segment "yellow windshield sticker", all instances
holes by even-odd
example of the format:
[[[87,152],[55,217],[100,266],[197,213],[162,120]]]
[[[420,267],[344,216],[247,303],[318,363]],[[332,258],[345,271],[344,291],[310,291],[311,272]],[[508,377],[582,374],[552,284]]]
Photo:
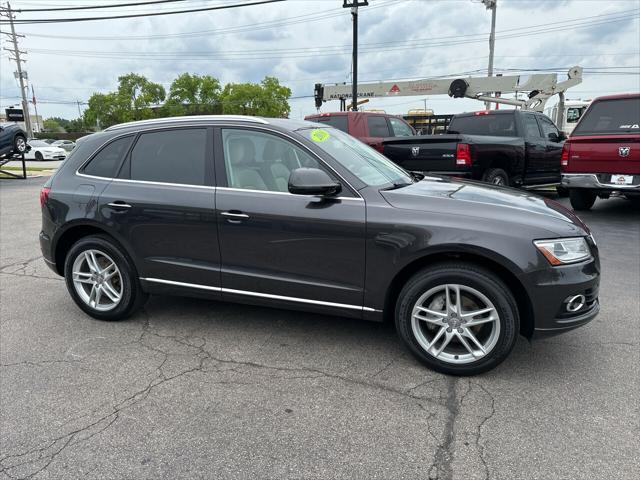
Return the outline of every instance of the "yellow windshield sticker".
[[[330,134],[325,130],[321,129],[316,129],[311,132],[311,140],[315,142],[320,142],[318,143],[324,142],[330,138]]]

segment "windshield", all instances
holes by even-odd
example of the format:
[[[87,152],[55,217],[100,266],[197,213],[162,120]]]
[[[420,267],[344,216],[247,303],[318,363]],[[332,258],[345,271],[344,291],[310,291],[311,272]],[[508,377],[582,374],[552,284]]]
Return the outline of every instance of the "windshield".
[[[329,154],[344,167],[369,186],[404,185],[413,183],[412,177],[408,173],[372,148],[345,133],[333,128],[313,128],[301,130],[298,132]]]
[[[51,146],[47,143],[43,141],[39,140],[33,140],[29,142],[29,145],[33,147],[48,147]]]

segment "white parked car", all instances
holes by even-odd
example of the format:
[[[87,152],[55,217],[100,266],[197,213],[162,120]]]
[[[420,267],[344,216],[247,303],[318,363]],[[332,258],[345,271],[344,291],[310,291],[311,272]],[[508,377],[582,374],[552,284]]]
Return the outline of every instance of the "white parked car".
[[[74,148],[76,144],[73,141],[69,140],[56,140],[50,145],[62,148],[66,151],[69,152]]]
[[[31,149],[29,152],[25,153],[25,159],[42,161],[45,160],[64,160],[68,154],[63,148],[49,144],[41,140],[31,140],[27,142]]]

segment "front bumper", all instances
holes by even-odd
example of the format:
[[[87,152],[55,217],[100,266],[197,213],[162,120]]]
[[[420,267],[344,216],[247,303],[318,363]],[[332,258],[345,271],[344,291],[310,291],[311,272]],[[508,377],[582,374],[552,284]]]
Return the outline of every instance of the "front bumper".
[[[533,335],[537,337],[558,334],[584,325],[596,317],[600,308],[599,295],[600,266],[596,251],[594,257],[584,262],[556,267],[551,267],[531,273],[528,279],[530,296],[535,320]],[[575,311],[568,311],[568,300],[578,295],[584,296],[584,305]]]
[[[633,175],[633,184],[629,185],[620,185],[606,182],[610,180],[612,174],[608,173],[599,174],[589,173],[562,173],[562,186],[568,188],[578,188],[596,190],[614,191],[635,192],[640,193],[640,175]]]

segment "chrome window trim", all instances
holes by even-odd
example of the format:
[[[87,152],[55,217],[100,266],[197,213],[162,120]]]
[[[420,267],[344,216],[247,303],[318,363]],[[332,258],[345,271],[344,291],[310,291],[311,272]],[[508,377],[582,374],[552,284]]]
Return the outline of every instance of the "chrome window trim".
[[[369,307],[323,301],[271,294],[218,287],[205,285],[180,282],[156,278],[148,278],[140,277],[140,280],[157,283],[192,288],[201,289],[219,292],[226,293],[278,300],[332,307],[364,311],[369,312],[381,312],[381,310],[377,310]]]
[[[124,183],[143,184],[163,186],[184,187],[205,189],[214,190],[217,188],[213,186],[203,185],[187,184],[181,183],[159,182],[151,181],[135,180],[104,177],[89,175],[77,172],[76,171],[76,175],[82,177],[91,178],[115,182]]]
[[[138,126],[153,125],[158,125],[175,122],[191,122],[195,121],[194,116],[175,116],[177,117],[172,117],[156,119],[152,119],[135,121],[118,124],[109,127],[104,131],[112,131],[120,129]],[[269,122],[265,119],[253,116],[231,115],[204,115],[196,117],[196,118],[203,122],[220,121],[235,121],[247,123],[252,123],[269,124]]]
[[[207,188],[209,189],[222,188],[232,189],[232,187],[220,187],[204,185],[182,184],[125,179],[121,179],[113,177],[104,177],[85,174],[80,172],[96,155],[96,154],[110,143],[119,139],[130,135],[137,136],[143,133],[159,130],[164,130],[172,127],[169,125],[165,125],[154,128],[147,128],[142,131],[130,132],[124,133],[110,138],[100,145],[75,171],[75,175],[87,178],[135,183],[144,183],[154,185],[183,186],[198,188]],[[286,133],[280,131],[253,125],[249,125],[251,130],[261,130],[266,132],[279,134],[286,137],[296,143],[306,152],[310,154],[314,157],[323,165],[329,169],[342,181],[350,188],[356,197],[335,197],[342,199],[359,199],[364,201],[357,190],[332,167],[325,162],[321,157],[314,152],[310,150],[299,140]],[[221,124],[193,124],[175,125],[179,128],[187,128],[191,127],[204,128],[216,127],[223,128],[232,128],[243,127],[245,130],[248,125],[244,124],[223,123]],[[287,192],[256,191],[262,193],[280,193],[294,195]],[[243,191],[251,191],[246,189],[236,189]],[[193,117],[187,117],[193,121]]]

